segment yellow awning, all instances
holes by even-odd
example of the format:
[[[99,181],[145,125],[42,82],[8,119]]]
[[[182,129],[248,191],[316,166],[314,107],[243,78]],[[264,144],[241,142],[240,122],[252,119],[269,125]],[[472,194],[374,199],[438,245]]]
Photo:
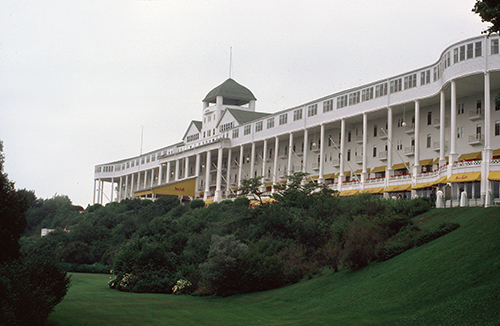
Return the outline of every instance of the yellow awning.
[[[331,174],[326,174],[323,176],[325,180],[332,179],[336,178],[339,173],[329,173]]]
[[[435,160],[431,159],[423,159],[425,160],[420,160],[419,164],[421,165],[419,166],[424,166],[431,165],[435,164],[432,162]]]
[[[435,184],[441,184],[446,183],[448,178],[446,177],[448,176],[444,176],[442,177],[435,182]]]
[[[359,192],[359,190],[344,190],[346,191],[341,191],[339,194],[340,197],[349,196],[353,196],[358,194]]]
[[[268,187],[272,187],[273,183],[274,182],[268,182],[263,185],[267,188]]]
[[[411,190],[411,184],[406,184],[408,185],[400,185],[390,186],[384,189],[384,192],[394,192],[407,191]]]
[[[361,174],[362,173],[362,169],[358,169],[353,173],[356,174]]]
[[[195,197],[195,189],[196,177],[193,178],[189,179],[169,184],[151,189],[134,193],[134,196],[137,197],[149,194],[174,195],[179,196],[188,196]]]
[[[386,165],[382,166],[376,167],[372,170],[371,169],[371,173],[376,173],[385,172],[386,166]]]
[[[480,181],[481,179],[481,172],[472,172],[468,173],[453,174],[448,180],[448,182],[453,183],[471,182],[476,181]]]
[[[488,180],[495,181],[500,181],[500,171],[491,171],[488,176]]]
[[[344,176],[346,177],[350,177],[351,175],[351,171],[344,171]]]
[[[317,175],[313,176],[309,176],[305,179],[308,181],[314,181],[318,180],[319,176],[320,175]]]
[[[458,159],[458,161],[469,160],[474,160],[481,159],[481,152],[473,152],[475,153],[462,154]]]
[[[379,194],[383,193],[384,188],[382,187],[377,187],[375,188],[370,188],[364,189],[364,190],[360,192],[363,193],[368,193],[375,194]]]
[[[426,188],[434,186],[437,183],[433,182],[428,182],[426,183],[421,183],[416,185],[411,188],[412,190]]]
[[[206,205],[214,204],[212,203],[215,201],[212,200],[206,200],[204,201]]]
[[[436,158],[433,162],[433,164],[439,164],[439,158]],[[449,159],[448,155],[447,157],[446,155],[445,160],[448,164]]]
[[[272,198],[263,198],[262,201],[264,203],[272,203],[276,201],[276,199]]]
[[[500,156],[500,149],[495,149],[497,150],[493,150],[492,155],[492,157]]]
[[[392,167],[393,171],[394,170],[406,169],[409,163],[410,162],[405,162],[407,163],[404,163],[394,164]]]

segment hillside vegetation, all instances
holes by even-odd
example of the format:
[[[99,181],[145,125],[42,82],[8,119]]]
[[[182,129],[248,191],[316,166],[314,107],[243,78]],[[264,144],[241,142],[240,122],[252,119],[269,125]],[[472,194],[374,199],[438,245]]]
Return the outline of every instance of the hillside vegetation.
[[[383,262],[375,262],[358,271],[342,270],[335,274],[327,270],[311,279],[275,290],[227,297],[203,297],[125,293],[111,290],[103,283],[108,279],[108,275],[74,274],[72,287],[66,297],[49,319],[52,325],[174,325],[409,325],[498,325],[500,321],[500,242],[500,207],[488,208],[468,208],[436,209],[414,218],[415,224],[420,226],[422,230],[434,228],[442,223],[460,223],[460,228],[427,244],[411,249],[396,257]]]

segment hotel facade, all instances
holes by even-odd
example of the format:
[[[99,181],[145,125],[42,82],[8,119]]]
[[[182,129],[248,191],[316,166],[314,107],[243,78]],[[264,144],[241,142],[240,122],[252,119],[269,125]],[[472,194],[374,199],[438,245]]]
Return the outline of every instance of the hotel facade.
[[[460,204],[459,198],[465,196],[467,205],[491,205],[499,203],[500,157],[500,106],[495,104],[495,98],[500,92],[500,59],[498,35],[472,37],[447,47],[441,54],[438,61],[428,66],[323,97],[276,113],[256,112],[256,99],[252,92],[232,79],[228,79],[208,93],[202,101],[202,119],[190,123],[181,141],[145,154],[95,166],[93,203],[102,203],[136,197],[153,198],[164,195],[173,195],[204,199],[207,203],[220,201],[231,196],[244,178],[262,177],[263,189],[271,194],[274,185],[282,183],[291,172],[307,172],[310,179],[339,191],[340,196],[351,196],[363,192],[368,192],[385,198],[427,196],[438,187],[444,191],[449,206]]]

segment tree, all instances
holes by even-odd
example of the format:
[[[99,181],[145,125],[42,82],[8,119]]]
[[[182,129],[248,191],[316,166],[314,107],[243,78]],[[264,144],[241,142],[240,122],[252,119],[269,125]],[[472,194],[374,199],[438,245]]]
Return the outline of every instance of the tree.
[[[262,184],[261,177],[257,177],[253,178],[243,179],[241,182],[241,186],[235,191],[241,196],[246,196],[251,195],[262,204],[262,196],[263,192],[261,190]]]
[[[482,22],[489,22],[493,24],[484,31],[481,33],[488,33],[488,35],[500,32],[500,1],[496,0],[482,0],[484,1],[477,0],[472,10],[475,13],[480,15]]]
[[[3,148],[3,142],[0,141],[0,263],[15,259],[19,257],[19,251],[20,247],[18,242],[26,226],[26,221],[25,214],[29,207],[28,201],[23,192],[19,192],[15,190],[13,182],[9,181],[7,174],[4,173],[3,166],[4,161]]]

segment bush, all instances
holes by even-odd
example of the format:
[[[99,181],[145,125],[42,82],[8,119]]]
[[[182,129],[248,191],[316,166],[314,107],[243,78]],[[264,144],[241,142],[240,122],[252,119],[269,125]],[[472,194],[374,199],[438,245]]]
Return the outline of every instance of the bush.
[[[39,325],[44,324],[49,315],[57,304],[61,301],[66,294],[70,283],[70,279],[62,269],[60,265],[49,259],[40,258],[36,259],[17,260],[0,268],[0,321],[6,325]]]
[[[201,199],[195,199],[190,202],[190,208],[193,209],[201,208],[205,207],[205,202]]]
[[[88,264],[66,263],[62,263],[61,266],[69,272],[84,273],[106,274],[110,274],[111,266],[105,265],[99,263],[89,264]]]

